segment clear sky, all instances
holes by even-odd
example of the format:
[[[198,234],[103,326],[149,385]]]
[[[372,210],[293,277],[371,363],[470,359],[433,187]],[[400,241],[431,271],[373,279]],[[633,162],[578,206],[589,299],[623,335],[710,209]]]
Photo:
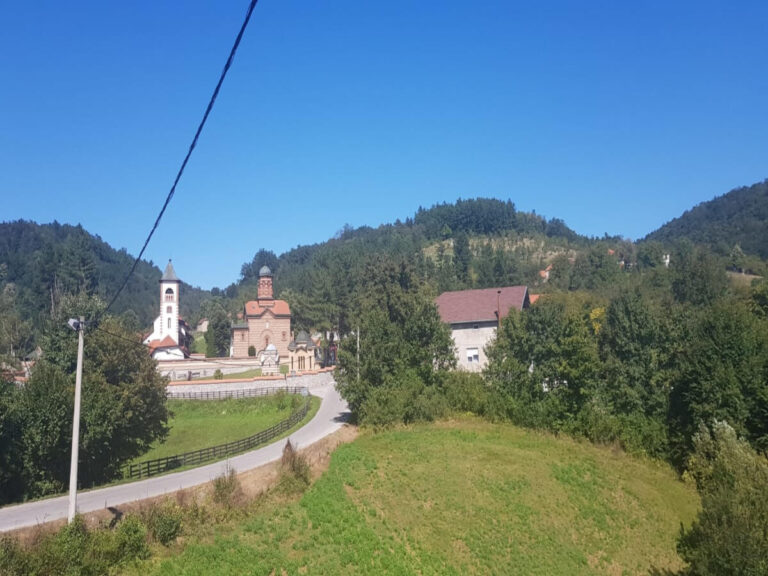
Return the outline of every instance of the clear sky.
[[[459,1],[261,0],[201,140],[146,256],[161,265],[171,257],[181,279],[203,287],[224,286],[238,279],[240,266],[262,247],[281,253],[297,245],[325,241],[345,225],[376,225],[412,215],[419,206],[478,196],[512,199],[520,209],[563,219],[575,230],[587,235],[618,234],[637,239],[701,201],[768,177],[768,1],[751,1]],[[248,0],[3,1],[0,19],[0,220],[78,223],[116,247],[136,255],[159,210],[206,105],[248,5]]]

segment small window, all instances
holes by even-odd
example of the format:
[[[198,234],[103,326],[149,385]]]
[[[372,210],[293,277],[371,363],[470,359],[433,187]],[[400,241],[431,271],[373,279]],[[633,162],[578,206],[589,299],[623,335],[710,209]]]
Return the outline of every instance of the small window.
[[[172,289],[168,288],[165,292],[165,301],[168,302],[173,302],[174,300],[174,293]]]
[[[167,306],[166,309],[166,313],[171,314],[172,314],[173,309],[172,306]]]
[[[241,332],[241,341],[244,341],[245,339],[245,333],[243,332]]]
[[[298,367],[299,371],[303,371],[305,368],[305,358],[302,356],[301,355],[298,359]]]
[[[468,348],[467,351],[467,362],[470,363],[475,363],[479,362],[479,352],[478,348]]]
[[[479,325],[477,324],[473,324],[473,329],[478,329],[479,327]]]
[[[286,331],[283,331],[282,334],[282,340],[285,341],[287,336]]]
[[[172,318],[168,318],[167,322],[168,326],[167,325],[168,329],[171,329]]]

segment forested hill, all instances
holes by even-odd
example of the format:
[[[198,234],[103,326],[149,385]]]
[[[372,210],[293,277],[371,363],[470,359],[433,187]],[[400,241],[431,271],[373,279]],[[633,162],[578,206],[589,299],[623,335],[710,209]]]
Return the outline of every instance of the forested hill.
[[[16,311],[39,327],[43,318],[49,315],[58,298],[63,294],[84,290],[108,300],[118,289],[135,259],[124,250],[116,250],[100,238],[89,233],[81,227],[57,223],[41,224],[25,221],[0,223],[0,290],[12,289]],[[113,309],[117,313],[133,310],[141,328],[149,326],[157,314],[158,302],[158,282],[161,276],[160,268],[149,262],[141,261],[125,289],[117,300]],[[184,284],[183,288],[182,315],[198,308],[200,301],[210,293]]]
[[[541,270],[559,255],[566,260],[593,245],[594,241],[578,235],[559,219],[548,220],[534,213],[518,211],[511,201],[478,198],[440,204],[427,209],[421,208],[411,217],[374,228],[345,226],[334,238],[319,244],[298,247],[278,256],[268,250],[260,249],[251,261],[242,265],[240,282],[227,288],[225,305],[232,311],[245,300],[255,297],[258,271],[265,264],[272,268],[277,295],[289,301],[294,317],[294,323],[298,328],[340,327],[343,332],[348,328],[350,306],[361,287],[372,280],[385,261],[405,264],[436,291],[535,282]]]
[[[647,236],[646,240],[670,242],[686,239],[698,244],[706,245],[721,255],[730,255],[738,245],[745,254],[758,256],[763,259],[768,259],[768,180],[746,187],[737,188],[710,201],[704,202],[687,211]]]

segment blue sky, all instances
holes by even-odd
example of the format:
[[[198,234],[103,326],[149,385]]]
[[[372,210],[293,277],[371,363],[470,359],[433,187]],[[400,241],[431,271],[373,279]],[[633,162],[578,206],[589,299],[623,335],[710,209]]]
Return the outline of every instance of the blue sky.
[[[161,264],[171,257],[181,278],[201,287],[224,286],[238,279],[240,266],[262,247],[281,253],[297,245],[324,241],[344,226],[376,225],[412,215],[419,206],[478,196],[512,199],[520,209],[563,219],[575,230],[587,235],[618,234],[637,239],[701,201],[768,177],[768,1],[465,2],[261,0],[201,140],[146,256]],[[79,223],[114,246],[136,255],[159,210],[198,123],[248,5],[248,1],[23,2],[4,1],[0,23],[0,220]]]

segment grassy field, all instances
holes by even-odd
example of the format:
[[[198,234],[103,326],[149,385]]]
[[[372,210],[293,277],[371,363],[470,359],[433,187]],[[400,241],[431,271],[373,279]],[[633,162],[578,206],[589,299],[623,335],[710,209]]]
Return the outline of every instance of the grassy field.
[[[170,432],[165,442],[153,445],[149,452],[139,458],[135,462],[164,457],[216,445],[250,436],[286,418],[305,401],[303,396],[277,395],[250,398],[209,401],[169,400],[168,405],[173,417],[169,420]]]
[[[690,524],[699,506],[694,489],[678,481],[674,472],[662,464],[635,459],[617,451],[472,419],[366,434],[335,451],[330,468],[299,500],[275,492],[256,503],[247,519],[186,534],[184,543],[129,570],[132,574],[290,574],[433,574],[519,574],[523,575],[636,574],[680,567],[674,544],[681,523]]]

